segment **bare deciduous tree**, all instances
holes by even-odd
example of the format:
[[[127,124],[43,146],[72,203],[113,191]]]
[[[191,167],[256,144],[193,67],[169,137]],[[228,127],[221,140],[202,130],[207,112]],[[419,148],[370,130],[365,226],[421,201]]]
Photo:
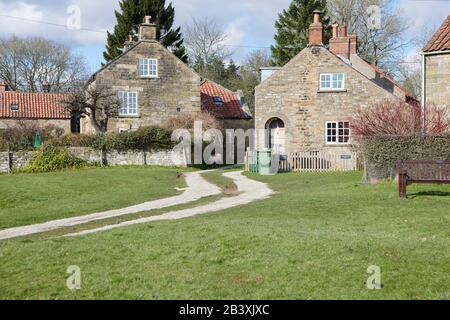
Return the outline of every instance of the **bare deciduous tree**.
[[[71,94],[67,100],[63,102],[71,115],[79,117],[84,116],[88,117],[92,126],[96,132],[100,132],[103,133],[108,131],[108,123],[110,119],[118,116],[120,107],[120,103],[117,94],[104,87],[97,87],[93,86],[83,90],[81,90]]]
[[[412,53],[407,56],[403,56],[397,64],[395,64],[395,72],[397,77],[408,92],[418,99],[420,99],[422,94],[422,60],[421,51],[432,37],[438,27],[434,25],[428,25],[421,28],[419,32],[415,33],[415,38],[413,43],[416,48],[412,50]]]
[[[249,53],[245,59],[243,63],[243,70],[251,74],[255,77],[259,78],[260,76],[260,72],[261,68],[265,67],[269,67],[272,65],[271,62],[271,57],[267,50],[260,49]]]
[[[358,51],[359,55],[375,65],[379,65],[388,70],[392,61],[397,61],[402,52],[401,51],[410,44],[404,37],[405,32],[409,26],[406,19],[402,17],[400,10],[394,6],[391,0],[329,0],[328,4],[331,20],[340,24],[344,23],[347,25],[349,32],[356,34],[359,39],[359,47]],[[381,14],[381,19],[380,24],[374,23],[369,18],[374,16],[367,10],[372,6],[376,6]]]
[[[231,56],[231,51],[223,44],[228,38],[227,34],[217,25],[215,21],[206,17],[201,19],[193,19],[191,24],[185,27],[184,31],[185,43],[188,53],[190,62],[199,73],[215,61],[223,61]]]
[[[244,94],[246,101],[252,113],[254,114],[255,101],[254,100],[254,92],[255,88],[260,82],[260,72],[261,68],[271,66],[271,57],[269,53],[265,50],[258,50],[252,52],[248,54],[240,68],[239,74],[240,78],[240,83],[235,86],[237,88],[242,90]]]
[[[53,92],[68,92],[80,87],[86,79],[87,72],[84,58],[71,52],[69,48],[51,41],[40,38],[30,38],[24,39],[13,37],[9,39],[0,39],[0,79],[4,82],[14,91],[22,91],[37,92],[49,90]]]

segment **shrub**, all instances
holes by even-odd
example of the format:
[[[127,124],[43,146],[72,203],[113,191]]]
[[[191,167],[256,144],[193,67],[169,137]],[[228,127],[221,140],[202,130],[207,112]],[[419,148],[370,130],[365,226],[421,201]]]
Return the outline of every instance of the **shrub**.
[[[98,150],[108,150],[110,149],[108,143],[108,136],[105,134],[96,134],[88,137],[87,138],[85,142],[85,146],[88,147]]]
[[[53,138],[48,141],[47,144],[50,144],[57,147],[82,147],[86,146],[86,145],[90,138],[91,137],[87,135],[77,134],[67,134],[62,136]]]
[[[63,135],[64,131],[63,129],[54,125],[41,125],[36,121],[32,121],[28,120],[24,121],[18,120],[13,125],[1,131],[1,140],[3,140],[5,144],[9,143],[11,150],[15,151],[32,149],[34,141],[36,134],[39,134],[42,138],[43,142]]]
[[[90,164],[78,158],[73,155],[66,149],[53,146],[49,145],[45,145],[35,152],[28,166],[24,171],[30,173],[35,173],[50,172],[57,171],[65,169],[70,169],[86,167]]]
[[[0,151],[7,151],[8,149],[8,142],[3,138],[1,134],[0,135]]]
[[[171,149],[173,146],[171,139],[171,132],[163,128],[155,126],[148,127],[142,127],[136,131],[131,132],[107,134],[99,134],[86,138],[86,146],[99,150],[114,150],[121,151],[136,150],[141,151],[143,150],[154,151]]]
[[[450,160],[450,134],[444,135],[430,135],[392,136],[381,136],[367,137],[361,143],[361,147],[366,159],[368,180],[373,180],[394,179],[397,174],[397,162],[403,160]]]
[[[219,122],[214,116],[207,112],[203,112],[199,113],[182,113],[167,120],[163,125],[163,127],[172,132],[178,129],[185,129],[193,132],[195,121],[201,121],[203,125],[203,130],[214,129],[223,130],[222,126]]]
[[[426,106],[425,120],[423,116],[423,110],[421,106],[409,104],[404,102],[388,101],[384,101],[386,102],[374,104],[368,108],[360,108],[351,122],[353,135],[361,139],[368,137],[392,135],[401,136],[408,136],[422,134],[428,134],[435,135],[447,133],[450,129],[450,118],[445,107],[440,108],[433,105]]]

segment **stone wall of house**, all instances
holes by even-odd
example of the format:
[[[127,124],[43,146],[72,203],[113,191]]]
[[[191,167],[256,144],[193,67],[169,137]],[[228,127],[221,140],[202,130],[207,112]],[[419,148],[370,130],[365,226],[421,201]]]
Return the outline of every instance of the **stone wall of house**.
[[[138,115],[133,117],[120,117],[109,122],[109,131],[134,130],[142,126],[159,125],[169,118],[174,116],[181,112],[201,112],[200,83],[200,76],[156,41],[142,41],[118,59],[101,70],[95,76],[95,85],[110,88],[114,93],[122,90],[138,92]],[[138,70],[140,58],[153,58],[158,59],[158,78],[140,78]],[[88,119],[82,119],[82,133],[91,133],[92,129]]]
[[[440,106],[446,106],[450,109],[450,52],[445,54],[427,55],[425,59],[426,67],[426,103],[433,103]]]
[[[52,125],[64,129],[65,134],[66,133],[70,133],[71,131],[71,120],[69,119],[19,119],[21,120],[15,119],[0,119],[0,130],[3,129],[14,126],[17,122],[18,121],[23,121],[37,123],[41,126]]]
[[[188,165],[186,157],[184,153],[170,150],[166,151],[150,152],[136,152],[132,151],[126,152],[119,152],[115,151],[103,153],[99,151],[88,148],[70,148],[71,153],[83,160],[93,163],[104,163],[109,166],[132,165],[155,165],[169,167],[187,167]],[[12,152],[9,159],[7,152],[0,152],[0,173],[8,173],[8,162],[10,158],[11,170],[19,170],[25,168],[30,161],[33,154],[33,152]]]
[[[311,47],[304,50],[279,71],[256,88],[256,99],[255,122],[256,129],[264,130],[271,119],[278,118],[284,122],[286,134],[286,144],[285,148],[287,153],[303,150],[316,151],[327,151],[343,153],[351,153],[351,145],[326,145],[326,121],[351,121],[356,107],[366,107],[374,102],[389,99],[398,99],[396,96],[381,88],[323,47]],[[320,92],[320,73],[333,73],[342,71],[345,75],[345,90],[337,92]],[[257,130],[257,147],[263,149],[266,145],[266,134]]]

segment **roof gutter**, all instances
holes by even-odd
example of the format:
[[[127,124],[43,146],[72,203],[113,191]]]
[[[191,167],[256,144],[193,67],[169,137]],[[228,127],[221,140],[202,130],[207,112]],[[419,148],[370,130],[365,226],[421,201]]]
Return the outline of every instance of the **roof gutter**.
[[[442,51],[426,52],[421,53],[426,56],[433,55],[446,54],[450,54],[450,50],[440,50]]]

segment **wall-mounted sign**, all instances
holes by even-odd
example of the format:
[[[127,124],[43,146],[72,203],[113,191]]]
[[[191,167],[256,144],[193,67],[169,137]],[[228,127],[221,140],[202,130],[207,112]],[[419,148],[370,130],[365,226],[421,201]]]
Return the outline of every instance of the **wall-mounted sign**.
[[[352,156],[350,155],[341,155],[341,160],[351,160],[352,158]]]

